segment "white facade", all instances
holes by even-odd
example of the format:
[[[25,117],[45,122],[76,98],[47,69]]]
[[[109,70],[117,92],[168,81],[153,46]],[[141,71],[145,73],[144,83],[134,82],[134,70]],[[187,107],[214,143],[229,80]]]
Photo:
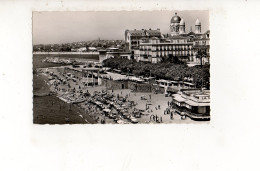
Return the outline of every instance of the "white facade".
[[[207,57],[203,58],[202,64],[209,63],[209,31],[201,35],[201,22],[197,19],[195,23],[195,33],[193,32],[185,33],[185,24],[184,19],[182,19],[175,13],[171,20],[170,25],[170,36],[166,36],[162,35],[161,37],[144,37],[138,40],[138,43],[135,43],[136,47],[138,47],[138,50],[134,50],[134,58],[138,61],[145,61],[155,63],[162,61],[163,59],[171,56],[176,57],[177,56],[180,60],[194,63],[195,65],[201,63],[200,60],[196,57],[196,53],[198,48],[206,48],[207,53]],[[127,39],[131,37],[129,32],[127,32]],[[138,33],[140,32],[136,31]],[[134,31],[133,34],[134,36]],[[131,41],[134,42],[136,41]]]

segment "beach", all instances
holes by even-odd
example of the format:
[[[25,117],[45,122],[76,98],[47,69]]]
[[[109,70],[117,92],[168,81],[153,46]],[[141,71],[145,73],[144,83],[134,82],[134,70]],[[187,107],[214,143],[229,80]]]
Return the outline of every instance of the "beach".
[[[87,123],[112,124],[116,123],[125,124],[130,124],[139,123],[143,124],[166,123],[199,123],[196,121],[192,120],[188,117],[183,117],[176,113],[171,106],[172,97],[165,97],[165,94],[159,94],[151,92],[135,92],[129,89],[121,89],[110,90],[104,85],[86,85],[79,76],[74,75],[71,73],[66,73],[65,70],[64,64],[59,64],[43,61],[46,56],[41,56],[37,55],[34,76],[34,123],[41,124],[76,124],[89,124]],[[90,70],[93,68],[84,67],[84,69]],[[68,68],[74,68],[70,65],[67,65]],[[97,78],[106,82],[103,78]],[[208,123],[208,121],[203,121],[203,123]]]
[[[50,93],[50,87],[48,84],[48,78],[45,76],[36,72],[37,69],[42,68],[55,67],[59,66],[63,66],[63,64],[59,64],[42,62],[48,55],[44,54],[33,54],[33,94],[34,94],[33,99],[33,123],[36,124],[87,124],[91,123],[92,124],[97,123],[88,116],[84,111],[80,110],[78,106],[65,103],[54,95]],[[63,55],[62,58],[73,58],[73,56]],[[89,60],[91,60],[92,56],[89,56]],[[75,58],[80,56],[74,56]]]

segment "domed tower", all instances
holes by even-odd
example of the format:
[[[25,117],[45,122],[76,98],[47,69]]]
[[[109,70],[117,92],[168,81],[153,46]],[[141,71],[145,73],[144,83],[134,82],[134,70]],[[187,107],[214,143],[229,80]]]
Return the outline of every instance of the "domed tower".
[[[183,19],[181,19],[179,29],[179,33],[181,34],[185,34],[185,23]]]
[[[196,34],[200,34],[201,32],[201,23],[198,18],[195,23],[195,32]]]
[[[171,19],[170,29],[171,35],[175,35],[179,34],[179,28],[181,19],[177,14],[176,12],[175,14]]]

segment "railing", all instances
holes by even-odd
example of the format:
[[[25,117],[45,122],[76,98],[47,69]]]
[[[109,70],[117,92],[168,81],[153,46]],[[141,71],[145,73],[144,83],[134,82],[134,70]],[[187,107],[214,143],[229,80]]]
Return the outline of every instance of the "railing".
[[[192,112],[188,110],[184,107],[181,107],[175,104],[172,104],[172,107],[176,109],[174,110],[177,110],[177,114],[178,113],[181,115],[185,115],[191,118],[192,119],[208,120],[210,120],[210,114],[208,113],[203,114],[195,113]]]

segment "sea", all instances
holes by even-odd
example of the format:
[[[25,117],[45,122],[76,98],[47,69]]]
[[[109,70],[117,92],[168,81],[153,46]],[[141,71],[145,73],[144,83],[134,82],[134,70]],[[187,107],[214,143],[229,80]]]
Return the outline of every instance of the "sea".
[[[88,116],[86,121],[86,119],[84,119],[78,115],[82,115],[86,116],[86,114],[82,111],[75,105],[65,103],[54,95],[51,95],[49,91],[49,87],[47,84],[47,79],[43,76],[36,73],[36,69],[41,68],[64,66],[64,64],[58,64],[43,62],[41,61],[47,57],[53,57],[73,59],[82,59],[92,61],[99,61],[98,55],[94,54],[65,54],[33,54],[33,95],[34,93],[33,100],[33,123],[36,124],[86,124],[90,123],[92,124],[97,123]]]

